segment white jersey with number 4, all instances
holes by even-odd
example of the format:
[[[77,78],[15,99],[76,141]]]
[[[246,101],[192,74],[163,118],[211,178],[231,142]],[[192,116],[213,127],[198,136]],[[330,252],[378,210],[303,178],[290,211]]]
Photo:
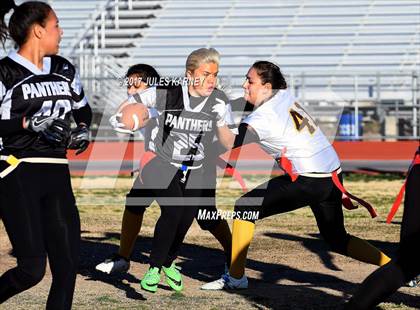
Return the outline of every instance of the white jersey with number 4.
[[[293,172],[298,174],[305,173],[329,173],[340,167],[340,161],[334,149],[320,129],[314,121],[297,101],[295,97],[291,94],[289,90],[279,90],[276,95],[260,106],[242,121],[252,127],[258,135],[261,147],[271,156],[276,159],[284,155],[292,162],[293,168]]]

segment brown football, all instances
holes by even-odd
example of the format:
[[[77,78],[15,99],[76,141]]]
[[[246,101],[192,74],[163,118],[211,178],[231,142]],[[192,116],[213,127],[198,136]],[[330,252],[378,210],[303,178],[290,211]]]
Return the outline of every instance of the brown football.
[[[138,103],[134,103],[136,104],[130,104],[124,107],[121,111],[121,113],[120,122],[124,124],[126,129],[128,129],[134,131],[144,126],[144,122],[147,118],[148,114],[148,110],[146,106],[144,104]]]

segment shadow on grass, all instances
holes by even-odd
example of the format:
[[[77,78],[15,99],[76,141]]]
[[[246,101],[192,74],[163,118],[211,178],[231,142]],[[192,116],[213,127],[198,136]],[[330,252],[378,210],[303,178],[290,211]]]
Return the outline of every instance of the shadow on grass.
[[[111,254],[117,252],[118,246],[105,242],[111,239],[118,238],[119,240],[119,234],[111,234],[100,238],[82,237],[80,264],[78,273],[86,277],[86,281],[100,281],[111,285],[125,292],[127,298],[138,300],[146,300],[142,294],[138,293],[139,287],[131,286],[131,284],[139,284],[141,280],[129,273],[124,273],[112,275],[108,275],[95,270],[95,266],[106,259]]]
[[[230,293],[241,295],[250,302],[250,306],[259,309],[265,307],[273,309],[340,309],[345,301],[356,291],[358,285],[331,275],[315,272],[301,271],[282,264],[273,264],[252,259],[248,259],[246,267],[261,273],[261,279],[249,278],[249,289],[241,291],[230,291]],[[138,293],[140,278],[130,273],[115,275],[106,275],[95,270],[95,265],[102,261],[111,254],[118,252],[118,245],[107,242],[119,239],[119,234],[109,233],[101,238],[82,238],[82,253],[80,269],[79,273],[86,277],[88,281],[102,281],[126,292],[127,298],[145,300],[142,295]],[[178,264],[181,268],[184,275],[204,283],[219,278],[223,271],[225,259],[221,250],[194,244],[185,243],[182,248],[178,260]],[[331,255],[325,242],[316,234],[311,235],[307,238],[288,234],[267,233],[266,236],[282,240],[288,240],[300,242],[305,248],[319,256],[325,267],[334,270],[341,270],[334,263]],[[132,261],[147,265],[153,238],[141,236],[137,241],[133,252]],[[418,307],[418,297],[398,292],[386,301],[398,304],[403,304],[414,308]],[[393,243],[370,241],[376,246],[384,250],[388,253],[395,252],[397,245]],[[281,281],[291,281],[299,284],[291,285],[277,284]]]
[[[308,238],[303,237],[295,235],[286,234],[280,233],[264,233],[265,236],[277,239],[290,241],[294,241],[298,242],[310,252],[317,255],[323,264],[325,268],[338,271],[341,269],[335,265],[332,259],[333,257],[331,254],[330,249],[328,245],[322,238],[320,234],[307,234]],[[398,247],[398,244],[390,242],[385,242],[374,240],[368,240],[364,239],[385,253],[392,258],[394,257]]]

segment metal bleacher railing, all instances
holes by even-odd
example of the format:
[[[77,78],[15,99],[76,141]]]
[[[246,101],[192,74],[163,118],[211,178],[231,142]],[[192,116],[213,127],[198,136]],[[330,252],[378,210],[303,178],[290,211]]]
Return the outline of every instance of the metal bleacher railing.
[[[102,15],[93,45],[93,62],[101,62],[101,55],[112,55],[107,61],[114,64],[114,68],[122,71],[135,63],[148,63],[155,66],[162,75],[183,75],[185,58],[193,49],[205,46],[213,46],[222,53],[221,78],[233,98],[241,94],[240,87],[247,69],[256,59],[268,59],[278,63],[288,78],[289,84],[302,102],[324,111],[330,107],[341,106],[356,113],[363,112],[363,122],[378,121],[383,131],[369,136],[374,139],[378,137],[416,139],[419,132],[419,122],[417,102],[419,85],[418,76],[420,23],[417,18],[420,9],[414,1],[377,1],[369,0],[324,2],[320,1],[272,1],[256,2],[243,0],[233,1],[216,0],[209,3],[198,1],[133,1],[132,3],[146,3],[150,6],[155,6],[151,14],[141,13],[152,17],[140,21],[129,18],[139,13],[128,13],[130,4],[120,4],[127,1],[114,1],[112,12],[107,19]],[[120,23],[124,26],[114,32],[123,31],[127,34],[138,32],[131,40],[132,44],[122,47],[124,40],[115,40],[108,44],[107,26]],[[97,81],[95,73],[86,77]],[[403,129],[411,126],[411,131]],[[90,62],[86,57],[85,64]],[[369,139],[364,133],[363,138]]]
[[[121,84],[121,78],[129,66],[139,62],[154,65],[162,75],[183,76],[186,56],[194,49],[205,46],[217,48],[222,56],[220,77],[231,97],[238,97],[242,93],[241,86],[247,69],[255,60],[266,59],[276,62],[281,68],[298,99],[326,119],[331,118],[331,110],[338,106],[355,114],[362,113],[364,125],[379,124],[373,134],[355,132],[356,137],[366,139],[419,139],[419,114],[420,18],[420,6],[417,0],[337,0],[333,1],[311,0],[261,1],[237,0],[214,0],[210,2],[191,0],[119,0],[75,1],[56,0],[49,1],[56,10],[65,33],[62,44],[64,56],[69,57],[78,65],[90,101],[98,113],[110,114],[118,103],[124,99],[125,91]],[[355,117],[355,128],[359,119]]]

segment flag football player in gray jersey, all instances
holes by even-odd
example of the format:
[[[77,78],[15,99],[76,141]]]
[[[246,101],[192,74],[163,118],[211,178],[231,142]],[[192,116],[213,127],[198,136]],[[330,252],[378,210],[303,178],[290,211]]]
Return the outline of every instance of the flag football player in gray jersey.
[[[161,209],[161,215],[156,224],[150,259],[150,268],[141,281],[142,288],[151,292],[155,292],[160,281],[160,273],[163,268],[169,285],[175,290],[183,290],[182,277],[173,262],[185,236],[199,208],[208,204],[213,204],[213,200],[203,196],[203,189],[205,177],[203,169],[208,152],[216,134],[222,145],[227,146],[233,144],[233,136],[225,121],[228,110],[226,104],[228,99],[223,92],[215,88],[219,64],[219,55],[216,50],[203,48],[195,51],[187,57],[186,74],[190,82],[186,85],[176,85],[152,87],[129,98],[129,102],[140,102],[157,110],[158,114],[156,118],[157,125],[151,134],[150,148],[156,156],[143,167],[141,174],[143,185],[141,189],[146,194],[140,195],[142,199],[135,198],[137,207],[143,202],[148,206],[151,198],[157,201]]]
[[[10,52],[8,56],[0,60],[0,106],[1,110],[0,131],[2,146],[0,153],[0,212],[17,261],[17,266],[5,272],[0,278],[0,303],[40,282],[44,275],[48,256],[52,277],[52,282],[46,305],[47,309],[71,309],[79,258],[80,234],[80,225],[78,212],[72,190],[66,155],[66,149],[78,149],[77,153],[84,151],[89,143],[89,127],[92,115],[76,71],[72,64],[65,59],[57,55],[62,32],[56,14],[48,4],[34,1],[26,2],[17,7],[12,0],[2,1],[0,12],[0,36],[2,43],[9,34],[18,47],[18,52]],[[7,27],[3,16],[12,10],[14,10]],[[70,130],[71,116],[77,122],[76,130]]]
[[[99,263],[95,268],[100,271],[109,274],[113,273],[126,272],[130,267],[130,260],[136,239],[140,231],[142,225],[143,217],[146,207],[146,203],[136,205],[135,200],[144,194],[150,198],[150,205],[154,199],[149,193],[142,190],[142,184],[140,176],[135,180],[132,188],[126,197],[127,203],[124,211],[121,228],[120,245],[117,253],[113,254],[103,262]],[[126,75],[127,87],[127,93],[129,96],[142,91],[150,87],[149,82],[159,80],[160,76],[152,66],[145,64],[136,64],[129,68]],[[215,141],[212,148],[205,153],[207,158],[203,166],[204,170],[205,183],[207,186],[204,196],[208,199],[213,201],[211,205],[206,205],[204,209],[208,212],[217,212],[215,203],[216,169],[216,157],[220,154],[216,154],[220,148],[219,143]],[[200,219],[196,217],[199,225],[203,230],[209,230],[220,243],[225,252],[227,268],[230,262],[231,234],[227,221],[220,218],[214,219]],[[110,122],[117,132],[128,133],[133,133],[130,131],[121,127],[119,122],[121,109],[131,103],[125,102],[117,109],[116,114],[111,117]],[[145,151],[151,151],[149,146],[150,142],[151,131],[157,126],[156,120],[151,120],[142,130],[144,137]],[[228,117],[228,112],[226,121],[229,125],[233,124],[233,120]],[[157,111],[150,111],[151,115]],[[133,204],[130,200],[134,200]],[[166,267],[163,271],[167,271]]]

